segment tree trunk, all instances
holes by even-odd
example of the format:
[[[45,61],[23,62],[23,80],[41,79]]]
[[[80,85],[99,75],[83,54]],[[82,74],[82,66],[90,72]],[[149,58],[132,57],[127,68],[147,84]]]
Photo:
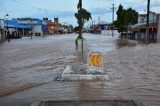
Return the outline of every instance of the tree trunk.
[[[82,18],[80,14],[80,18],[79,29],[79,34],[78,38],[83,39],[82,35],[82,31],[83,27]],[[81,14],[82,4],[82,0],[79,0],[80,7],[79,10]]]
[[[80,26],[79,30],[79,34],[78,38],[81,39],[83,39],[82,34],[82,28],[84,27]]]
[[[82,0],[79,0],[79,6],[80,6],[78,11],[80,15],[79,20],[79,34],[76,40],[76,48],[78,51],[78,39],[81,39],[82,41],[82,47],[81,45],[82,49],[81,47],[83,53],[83,39],[82,35],[83,23],[82,16],[81,18],[82,12],[81,14],[82,6]]]

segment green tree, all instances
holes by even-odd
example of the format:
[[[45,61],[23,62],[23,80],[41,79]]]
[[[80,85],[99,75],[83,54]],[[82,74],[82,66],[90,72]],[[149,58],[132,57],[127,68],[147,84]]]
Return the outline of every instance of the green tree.
[[[128,28],[129,25],[133,25],[137,23],[138,21],[138,12],[137,12],[131,8],[128,8],[127,10],[122,7],[124,6],[120,5],[119,6],[117,13],[116,11],[117,16],[117,20],[115,21],[114,22],[115,27],[117,27],[118,31],[118,32],[122,33],[120,32],[127,32]]]
[[[87,9],[82,8],[82,0],[79,0],[79,2],[77,6],[78,11],[79,12],[75,13],[75,17],[76,17],[79,29],[79,35],[77,39],[83,39],[82,34],[82,30],[84,26],[84,23],[90,20],[88,19],[91,19],[91,13],[86,10]]]
[[[130,8],[126,10],[127,14],[126,12],[127,16],[127,24],[136,24],[138,21],[138,12],[137,12],[131,8]]]
[[[74,32],[79,32],[79,26],[77,26],[74,28]]]

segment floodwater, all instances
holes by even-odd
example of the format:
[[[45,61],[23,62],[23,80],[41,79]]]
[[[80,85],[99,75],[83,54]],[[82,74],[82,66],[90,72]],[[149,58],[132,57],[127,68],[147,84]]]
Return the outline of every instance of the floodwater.
[[[35,101],[48,100],[93,100],[135,100],[136,102],[140,102],[147,106],[160,106],[160,52],[159,48],[160,44],[152,44],[144,46],[139,45],[135,47],[126,47],[119,49],[116,48],[116,43],[117,37],[112,37],[105,35],[100,35],[84,34],[84,36],[87,40],[87,49],[90,51],[99,51],[103,53],[104,57],[104,70],[111,76],[111,80],[107,81],[56,81],[56,77],[60,76],[66,65],[71,64],[80,63],[80,59],[79,55],[75,50],[75,41],[74,41],[77,36],[76,34],[70,34],[66,35],[60,35],[41,37],[34,37],[33,39],[25,38],[13,40],[9,43],[8,42],[4,42],[0,44],[0,106],[30,106],[28,105]]]

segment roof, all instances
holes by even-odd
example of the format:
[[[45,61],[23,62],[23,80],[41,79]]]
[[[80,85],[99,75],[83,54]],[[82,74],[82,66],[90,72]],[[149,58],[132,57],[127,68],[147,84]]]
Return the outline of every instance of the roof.
[[[139,14],[140,17],[146,17],[148,15],[146,14]]]
[[[46,24],[46,25],[53,26],[56,24],[50,20],[45,20]]]
[[[31,29],[33,27],[31,25],[27,25],[19,24],[17,20],[4,20],[5,25],[8,25],[8,27],[13,28],[18,28]]]
[[[46,24],[45,21],[39,19],[35,20],[15,20],[18,21],[18,24],[29,25],[45,25]]]
[[[135,31],[141,29],[145,29],[146,27],[146,23],[141,23],[143,24],[139,24],[133,25],[131,29]],[[149,28],[153,28],[158,29],[158,22],[150,22],[149,24]]]

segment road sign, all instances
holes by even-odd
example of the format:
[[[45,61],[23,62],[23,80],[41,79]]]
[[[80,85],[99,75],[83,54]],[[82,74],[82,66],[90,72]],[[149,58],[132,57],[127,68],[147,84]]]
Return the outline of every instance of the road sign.
[[[100,67],[98,68],[103,68],[103,58],[102,53],[98,52],[91,52],[90,54],[89,52],[88,59],[88,66],[91,67],[98,67],[96,68]]]

